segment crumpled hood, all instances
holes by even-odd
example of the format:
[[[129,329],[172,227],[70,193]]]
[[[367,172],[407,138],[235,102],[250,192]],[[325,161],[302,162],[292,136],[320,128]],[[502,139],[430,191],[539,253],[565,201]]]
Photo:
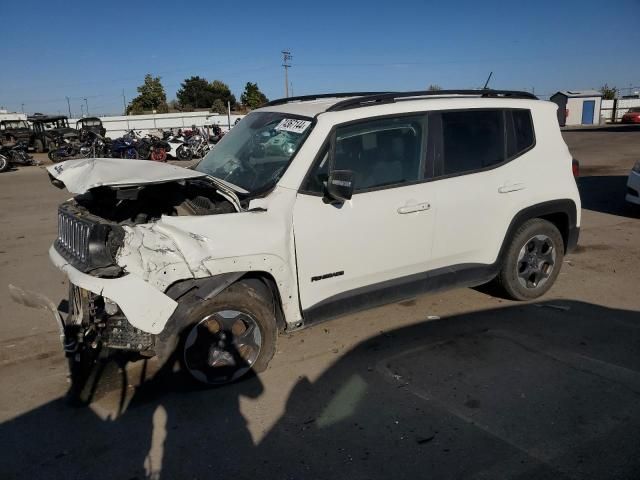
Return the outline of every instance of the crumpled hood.
[[[139,160],[108,158],[91,158],[78,160],[69,160],[47,167],[48,171],[52,178],[64,185],[53,184],[60,188],[66,187],[68,191],[74,194],[82,194],[96,187],[105,186],[121,187],[162,183],[195,178],[206,177],[204,173],[169,164],[146,160]]]

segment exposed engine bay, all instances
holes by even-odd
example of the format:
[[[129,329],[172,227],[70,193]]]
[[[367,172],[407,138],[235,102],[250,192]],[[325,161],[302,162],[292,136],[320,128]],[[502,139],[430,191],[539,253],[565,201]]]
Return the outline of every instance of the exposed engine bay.
[[[113,222],[119,225],[133,225],[152,222],[164,215],[174,216],[187,215],[206,215],[230,213],[236,212],[234,205],[217,191],[216,187],[206,179],[192,179],[179,182],[171,182],[128,187],[117,187],[103,186],[94,188],[83,194],[75,197],[75,203],[79,212],[93,215],[109,222]]]

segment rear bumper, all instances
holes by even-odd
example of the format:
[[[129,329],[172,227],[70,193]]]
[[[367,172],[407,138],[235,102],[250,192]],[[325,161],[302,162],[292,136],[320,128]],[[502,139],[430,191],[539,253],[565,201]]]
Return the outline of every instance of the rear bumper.
[[[117,278],[103,278],[91,276],[80,271],[71,265],[52,246],[49,251],[49,256],[53,264],[67,275],[71,283],[94,293],[108,298],[117,304],[131,325],[145,332],[155,334],[160,333],[177,307],[178,303],[137,276],[130,274]]]

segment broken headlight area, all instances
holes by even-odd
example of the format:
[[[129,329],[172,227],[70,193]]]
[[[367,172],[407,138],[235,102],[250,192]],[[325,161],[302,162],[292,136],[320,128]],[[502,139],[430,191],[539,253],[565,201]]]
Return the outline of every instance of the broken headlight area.
[[[84,273],[105,277],[117,277],[123,274],[123,268],[117,265],[116,258],[117,252],[123,245],[125,232],[123,227],[155,222],[164,215],[173,216],[187,216],[232,213],[237,211],[233,203],[224,197],[210,182],[198,179],[140,186],[116,187],[97,187],[60,205],[58,215],[58,237],[55,243],[56,250],[73,266]]]
[[[118,250],[122,245],[124,237],[124,229],[118,225],[108,223],[101,219],[85,212],[72,202],[66,202],[59,207],[58,214],[58,236],[54,244],[56,249],[69,263],[82,272],[87,273],[101,274],[105,276],[118,276],[121,272],[121,268],[115,265],[115,256]]]
[[[71,284],[69,294],[69,312],[65,323],[64,342],[64,350],[72,358],[84,349],[100,350],[104,353],[105,349],[135,352],[147,356],[154,356],[154,335],[133,327],[118,307],[116,303],[105,297],[96,294]]]

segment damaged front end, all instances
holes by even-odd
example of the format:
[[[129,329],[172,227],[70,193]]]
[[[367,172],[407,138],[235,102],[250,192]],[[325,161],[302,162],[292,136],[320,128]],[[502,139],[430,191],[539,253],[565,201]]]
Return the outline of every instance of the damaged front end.
[[[179,304],[164,292],[177,281],[211,274],[205,271],[198,273],[172,238],[172,233],[159,225],[161,218],[236,213],[243,209],[234,191],[227,186],[199,173],[173,166],[160,173],[164,165],[154,162],[113,161],[109,159],[90,159],[77,162],[64,162],[49,169],[53,185],[66,188],[77,195],[59,206],[58,213],[58,235],[49,252],[52,261],[69,279],[69,311],[64,321],[57,312],[65,353],[76,363],[86,363],[86,357],[106,356],[113,351],[146,357],[154,355],[158,336]],[[142,169],[141,163],[150,163],[147,178],[137,178],[132,169]],[[97,170],[105,168],[105,164],[114,168],[111,176]],[[183,236],[196,244],[202,240],[182,232]]]

